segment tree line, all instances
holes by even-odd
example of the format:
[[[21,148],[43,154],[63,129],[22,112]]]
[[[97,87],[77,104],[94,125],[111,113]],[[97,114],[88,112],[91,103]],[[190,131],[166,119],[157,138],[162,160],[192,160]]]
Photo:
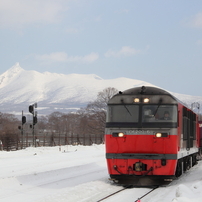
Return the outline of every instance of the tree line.
[[[67,113],[63,113],[56,111],[46,116],[38,116],[37,123],[34,127],[34,132],[33,130],[33,126],[31,127],[29,123],[25,123],[22,127],[18,127],[21,125],[21,120],[19,120],[12,114],[0,113],[0,149],[10,151],[8,150],[12,150],[21,149],[30,146],[46,146],[65,145],[72,144],[70,145],[80,144],[84,145],[99,144],[104,142],[104,136],[106,116],[107,104],[110,98],[118,92],[118,90],[114,88],[109,87],[98,93],[96,100],[91,102],[84,108],[79,109],[75,112]]]

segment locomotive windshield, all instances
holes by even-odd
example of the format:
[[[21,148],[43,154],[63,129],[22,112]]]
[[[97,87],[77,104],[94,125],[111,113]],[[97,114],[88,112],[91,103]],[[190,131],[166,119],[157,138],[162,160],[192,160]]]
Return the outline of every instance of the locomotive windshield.
[[[139,118],[139,106],[137,105],[113,105],[109,107],[108,106],[108,111],[107,122],[138,122]]]
[[[177,105],[159,105],[155,104],[147,105],[149,104],[141,105],[119,104],[121,105],[108,105],[107,120],[107,126],[111,127],[115,126],[126,127],[143,127],[147,128],[152,127],[166,127],[170,128],[177,127]]]
[[[173,105],[144,105],[142,108],[142,122],[155,122],[159,121],[164,122],[177,122],[177,106]]]

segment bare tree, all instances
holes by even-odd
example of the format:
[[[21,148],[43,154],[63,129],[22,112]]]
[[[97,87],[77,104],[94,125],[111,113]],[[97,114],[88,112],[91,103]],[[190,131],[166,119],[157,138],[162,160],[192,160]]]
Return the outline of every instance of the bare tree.
[[[86,108],[86,112],[88,113],[89,122],[89,126],[91,130],[95,133],[100,135],[103,139],[104,135],[105,125],[106,119],[106,115],[107,105],[108,101],[112,98],[112,96],[119,92],[118,91],[118,90],[114,88],[109,87],[98,93],[97,98],[94,102],[89,103]]]
[[[103,105],[103,106],[106,111],[107,104],[110,99],[116,94],[118,93],[118,90],[112,87],[107,87],[109,88],[105,88],[102,92],[99,92],[97,96],[97,100],[96,101]]]
[[[64,113],[58,112],[57,111],[52,113],[48,116],[49,129],[51,129],[49,130],[60,132],[61,128],[61,118],[63,114]]]
[[[48,121],[48,117],[46,116],[39,116],[38,119],[37,123],[38,129],[42,131],[47,129]]]
[[[11,150],[12,148],[14,149],[18,149],[19,134],[17,130],[19,123],[19,121],[14,115],[5,113],[0,113],[0,138],[4,148],[6,148],[7,151]]]

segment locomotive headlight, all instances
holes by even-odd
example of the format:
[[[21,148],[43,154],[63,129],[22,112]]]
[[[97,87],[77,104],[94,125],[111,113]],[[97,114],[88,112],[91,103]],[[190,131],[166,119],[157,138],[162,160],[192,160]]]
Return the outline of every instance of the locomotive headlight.
[[[162,137],[162,133],[156,133],[155,136],[158,137]]]
[[[149,98],[144,98],[143,102],[144,100],[144,103],[148,103],[149,102]]]
[[[119,134],[118,132],[118,137],[124,137],[124,133],[120,132]]]
[[[162,137],[168,137],[168,133],[157,133],[156,132],[155,137],[159,138]]]
[[[124,137],[126,135],[122,132],[113,132],[112,135],[114,137]]]

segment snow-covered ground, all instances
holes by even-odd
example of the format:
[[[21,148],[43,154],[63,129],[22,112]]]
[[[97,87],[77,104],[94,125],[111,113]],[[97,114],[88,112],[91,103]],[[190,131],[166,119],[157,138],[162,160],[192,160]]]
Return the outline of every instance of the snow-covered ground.
[[[105,150],[104,145],[94,145],[92,146],[72,146],[50,147],[27,148],[23,150],[7,152],[5,151],[0,151],[0,202],[7,202],[18,201],[23,202],[60,202],[64,201],[71,202],[95,202],[115,191],[122,189],[122,187],[109,182],[105,158]],[[185,202],[189,201],[194,202],[202,202],[202,160],[197,165],[187,172],[179,179],[172,182],[169,186],[156,189],[156,190],[142,199],[141,202]],[[119,193],[112,197],[105,200],[107,202],[116,201],[133,202],[142,195],[150,190],[149,189],[143,188],[131,188]]]

